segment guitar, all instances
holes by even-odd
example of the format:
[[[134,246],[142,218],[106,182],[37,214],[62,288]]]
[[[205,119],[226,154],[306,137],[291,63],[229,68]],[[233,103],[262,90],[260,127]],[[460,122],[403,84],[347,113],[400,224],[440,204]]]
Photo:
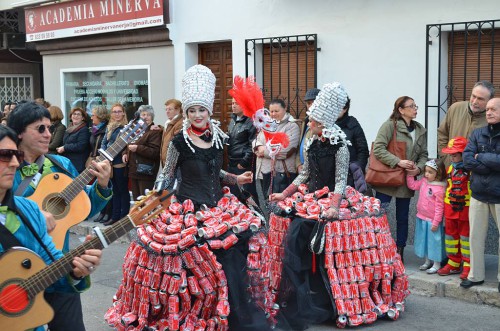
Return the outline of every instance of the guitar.
[[[43,290],[73,270],[72,260],[77,256],[83,255],[86,249],[103,249],[103,244],[98,237],[94,237],[65,255],[60,259],[47,266],[37,254],[27,248],[17,247],[11,249],[0,257],[0,267],[2,271],[0,275],[0,330],[19,331],[28,329],[48,323],[53,318],[54,313],[43,297]],[[160,194],[152,190],[146,197],[135,204],[128,215],[103,231],[103,235],[107,243],[111,243],[138,225],[148,222],[169,206],[171,193],[163,190]]]
[[[55,244],[56,248],[62,250],[66,234],[69,228],[81,222],[89,215],[91,208],[91,203],[87,194],[83,191],[85,187],[94,177],[90,172],[89,169],[85,169],[81,174],[74,179],[62,173],[54,173],[44,176],[40,181],[34,193],[27,198],[37,203],[41,210],[49,212],[53,215],[57,224],[54,230],[49,233],[52,237]],[[133,120],[124,127],[115,142],[104,151],[99,149],[100,154],[95,161],[99,162],[108,159],[112,159],[126,147],[129,143],[138,139],[144,132],[147,126],[140,118],[138,121]]]

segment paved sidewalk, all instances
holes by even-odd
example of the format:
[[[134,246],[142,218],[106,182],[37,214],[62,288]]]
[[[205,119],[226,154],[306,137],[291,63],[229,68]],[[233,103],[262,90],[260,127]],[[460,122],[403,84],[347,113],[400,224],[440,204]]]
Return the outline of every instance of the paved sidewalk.
[[[449,276],[429,275],[424,271],[420,271],[418,268],[424,261],[413,254],[413,246],[406,246],[404,257],[406,264],[406,271],[409,276],[410,288],[413,293],[422,295],[452,298],[474,303],[492,305],[500,308],[500,294],[498,290],[498,281],[496,278],[498,267],[498,256],[494,255],[485,255],[486,267],[486,275],[485,284],[478,286],[474,286],[468,289],[464,289],[459,286],[461,281],[458,274]],[[105,228],[102,224],[91,221],[85,221],[71,228],[71,232],[81,235],[91,234],[93,227],[97,225],[102,228]],[[129,235],[120,238],[117,242],[126,243],[130,241]]]

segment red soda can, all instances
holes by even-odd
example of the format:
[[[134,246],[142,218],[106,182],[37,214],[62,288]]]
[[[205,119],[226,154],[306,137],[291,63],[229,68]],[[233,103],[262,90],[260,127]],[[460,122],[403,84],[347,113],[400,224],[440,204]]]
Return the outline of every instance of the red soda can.
[[[217,278],[214,273],[210,273],[206,275],[206,277],[210,284],[214,289],[217,287]]]
[[[368,248],[368,243],[367,234],[362,232],[361,232],[358,237],[359,244],[359,248],[361,249],[365,249]]]
[[[359,234],[360,230],[358,224],[358,219],[356,218],[354,219],[349,220],[350,224],[350,228],[352,229],[352,235],[356,235]]]
[[[353,283],[350,284],[350,290],[353,298],[359,298],[360,292],[359,294],[359,289],[358,284],[353,282]]]
[[[204,259],[200,252],[199,248],[197,246],[193,246],[190,250],[190,251],[193,256],[193,257],[197,263],[204,261]],[[203,244],[203,246],[206,246],[206,244]]]
[[[155,290],[151,289],[150,291],[149,289],[149,301],[153,307],[160,304],[159,294],[157,290]]]
[[[181,283],[181,277],[177,275],[173,275],[170,280],[170,284],[168,286],[167,292],[171,295],[177,294],[179,291]]]
[[[354,307],[352,302],[353,301],[349,299],[345,299],[344,302],[346,310],[346,315],[349,316],[349,317],[354,315],[355,314]]]
[[[335,283],[339,283],[339,281],[336,269],[332,268],[328,268],[327,271],[328,278],[331,284]]]
[[[314,193],[306,193],[308,194],[304,194],[304,200],[305,202],[310,201],[314,201],[315,199]]]
[[[165,244],[167,245],[163,245],[162,249],[162,253],[165,254],[169,254],[176,253],[177,251],[177,244]]]
[[[192,254],[191,251],[186,251],[182,253],[182,260],[186,266],[187,268],[191,269],[196,263]]]
[[[214,290],[213,286],[212,286],[209,281],[206,277],[204,277],[200,279],[199,278],[198,282],[201,288],[205,294],[208,294],[213,292]]]
[[[137,283],[142,283],[143,278],[145,270],[147,270],[143,267],[139,266],[138,268],[137,266],[134,276],[134,282]]]
[[[339,236],[335,236],[331,238],[332,244],[332,252],[339,253],[337,252],[342,252],[343,248],[342,239],[343,238]],[[330,239],[329,237],[328,239]]]
[[[235,233],[241,233],[249,229],[250,225],[249,223],[245,222],[240,222],[232,227],[232,231]]]
[[[382,279],[381,283],[382,287],[381,289],[382,293],[382,295],[390,295],[391,293],[391,280],[389,279]]]
[[[337,269],[337,272],[339,283],[343,284],[348,282],[347,270],[344,268],[339,268],[341,269]]]
[[[377,243],[376,238],[376,236],[374,232],[367,232],[367,237],[368,247],[376,247]]]
[[[342,297],[345,299],[352,298],[352,292],[351,294],[350,284],[346,283],[345,284],[341,284]]]
[[[354,260],[353,255],[351,251],[347,251],[349,252],[344,252],[344,257],[346,265],[346,266],[350,267],[354,266]]]
[[[182,239],[178,242],[178,246],[180,250],[183,250],[195,244],[196,242],[196,237],[193,235],[188,235]]]
[[[216,306],[216,313],[217,315],[222,317],[226,317],[229,315],[230,309],[229,303],[228,300],[223,299],[219,299]]]
[[[376,265],[380,263],[379,255],[377,250],[376,248],[372,248],[368,251],[370,251],[370,256],[372,264]]]
[[[205,296],[204,305],[204,307],[207,307],[212,308],[213,304],[214,305],[216,298],[215,293],[210,293]]]
[[[194,205],[191,199],[186,199],[182,204],[182,208],[184,213],[188,214],[189,213],[193,213],[194,211]]]
[[[326,269],[335,268],[334,257],[333,253],[326,253],[325,251],[324,257],[325,255],[325,260],[324,265]]]
[[[205,297],[198,297],[195,301],[192,307],[191,312],[193,314],[197,316],[199,315],[203,306],[204,298]]]
[[[223,270],[221,269],[222,270],[218,270],[215,274],[217,278],[217,285],[218,287],[222,287],[227,285],[227,279],[225,274]]]
[[[344,220],[339,223],[341,223],[342,233],[344,237],[352,234],[352,229],[350,225],[351,225],[349,220]]]
[[[393,277],[393,273],[392,266],[388,264],[383,263],[382,265],[381,263],[382,270],[381,268],[382,275],[382,279],[392,279]]]
[[[344,235],[342,238],[342,242],[343,250],[344,252],[351,251],[352,249],[350,238],[350,236],[348,235]]]
[[[205,331],[207,326],[206,320],[198,319],[195,324],[195,326],[194,331]]]
[[[219,287],[217,291],[219,300],[220,299],[228,299],[228,287],[226,286],[221,286],[223,287]]]
[[[182,269],[180,273],[181,281],[180,290],[187,288],[187,273],[185,269]]]
[[[295,201],[300,202],[304,200],[304,196],[301,192],[297,192],[293,194],[291,198]]]
[[[347,314],[347,310],[345,305],[345,301],[342,299],[337,299],[336,298],[335,303],[337,310],[337,312],[339,316],[345,315]]]
[[[367,265],[371,265],[372,263],[371,258],[371,254],[369,249],[366,249],[361,251],[362,255],[362,264],[366,266]]]
[[[363,319],[361,315],[353,315],[348,317],[348,325],[352,327],[358,326],[362,324],[363,323]]]
[[[317,199],[318,199],[328,194],[329,190],[330,189],[326,186],[320,189],[315,191],[314,193],[314,197]]]
[[[162,305],[166,306],[168,301],[168,295],[165,290],[162,290],[158,291],[159,300]]]
[[[360,243],[358,234],[355,234],[351,236],[350,241],[351,241],[352,251],[356,251],[360,249]]]
[[[169,314],[168,317],[168,330],[179,330],[179,314],[173,313],[175,314]]]
[[[140,294],[142,287],[140,283],[135,283],[133,287],[133,298],[138,299],[140,299],[141,295]]]
[[[367,265],[364,269],[364,273],[365,275],[366,281],[370,283],[373,279],[374,275],[374,267],[372,266]]]
[[[182,269],[182,257],[178,255],[177,255],[173,257],[172,262],[171,273],[176,274],[180,274],[180,273]]]
[[[369,290],[369,282],[365,281],[363,281],[358,284],[359,296],[360,298],[364,298],[369,296],[370,295]]]
[[[142,285],[146,287],[150,287],[152,282],[152,278],[153,272],[152,270],[146,269],[144,273],[143,279],[142,281]]]
[[[233,233],[228,236],[222,241],[222,245],[225,250],[227,250],[233,246],[238,242],[238,240],[237,236]]]
[[[344,255],[344,253],[336,253],[335,256],[335,264],[337,269],[344,268],[346,267],[346,263]]]
[[[376,306],[378,306],[384,303],[384,302],[381,295],[379,291],[375,290],[372,290],[371,294],[373,301],[374,302]]]
[[[149,259],[148,252],[145,250],[141,248],[140,254],[138,260],[138,261],[139,266],[145,267],[147,264]]]
[[[405,268],[401,260],[402,259],[396,259],[393,264],[394,272],[396,276],[400,276],[404,274],[405,272]]]
[[[228,226],[224,223],[222,223],[214,227],[215,237],[219,237],[223,234],[227,232],[228,228]]]
[[[337,283],[330,283],[330,288],[332,292],[332,295],[334,299],[344,299],[344,297],[342,289],[342,285],[341,285]],[[344,283],[343,285],[345,285]]]
[[[125,313],[121,318],[121,324],[125,326],[127,326],[133,323],[137,320],[137,314],[131,313],[133,312],[127,312],[129,313]]]
[[[222,248],[223,246],[223,242],[221,240],[217,239],[213,240],[211,240],[207,241],[211,249],[217,250]]]
[[[154,234],[153,232],[152,238],[156,243],[160,244],[165,244],[166,242],[166,235],[163,233],[155,232]]]
[[[332,234],[335,236],[340,236],[344,235],[342,226],[341,225],[341,221],[334,221],[328,223],[332,225],[331,226]]]
[[[368,313],[372,312],[375,307],[375,305],[370,296],[361,298],[361,305],[363,313],[367,314]]]
[[[198,234],[198,230],[196,226],[191,226],[193,227],[185,228],[185,229],[181,231],[181,238],[183,238],[190,235],[196,235]]]
[[[366,277],[365,276],[364,269],[362,265],[355,265],[354,268],[355,275],[358,282],[363,281],[364,281]]]
[[[293,211],[292,207],[288,205],[285,201],[279,201],[278,203],[278,207],[282,210],[287,214],[289,214]]]
[[[169,205],[169,212],[174,215],[179,215],[182,211],[182,204],[181,204],[178,202],[174,202]]]
[[[366,217],[361,217],[357,219],[358,223],[359,233],[366,233],[367,231],[366,221]]]
[[[360,316],[360,315],[362,312],[361,302],[359,298],[355,297],[352,301],[354,309],[356,315]]]
[[[374,274],[373,278],[374,280],[378,280],[382,279],[382,273],[381,266],[382,265],[378,264],[374,266]]]
[[[205,276],[205,274],[199,265],[196,265],[190,270],[197,279],[201,278]]]
[[[328,238],[332,238],[334,235],[332,227],[332,223],[334,222],[327,222],[325,225],[325,236],[328,240]]]
[[[165,255],[163,259],[163,272],[166,273],[170,273],[172,272],[173,256],[171,255]]]
[[[190,228],[188,227],[196,226],[198,221],[195,216],[194,214],[187,214],[185,215],[183,220],[185,228]]]
[[[354,264],[355,265],[362,265],[363,263],[362,251],[360,250],[355,250],[357,251],[353,251],[352,253]]]
[[[298,191],[302,194],[304,195],[309,193],[309,190],[307,185],[305,184],[300,184],[298,188]]]
[[[138,312],[138,317],[141,318],[147,318],[149,314],[149,303],[146,299],[146,301],[141,301],[139,305]]]
[[[171,314],[175,313],[179,313],[179,307],[180,301],[178,295],[170,295],[168,299],[168,313]]]
[[[347,274],[348,283],[349,282],[353,282],[357,281],[354,269],[355,268],[351,266],[346,268]]]
[[[172,233],[174,234],[169,234],[164,236],[163,239],[165,244],[177,244],[181,238],[181,234],[179,233]]]

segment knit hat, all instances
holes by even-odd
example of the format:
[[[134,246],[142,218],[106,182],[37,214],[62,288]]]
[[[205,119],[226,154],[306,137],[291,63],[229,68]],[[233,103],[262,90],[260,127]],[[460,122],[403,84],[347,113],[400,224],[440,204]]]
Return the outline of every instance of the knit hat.
[[[437,171],[438,171],[438,167],[437,163],[435,159],[432,159],[428,160],[425,164],[425,166],[427,166]]]
[[[317,96],[320,91],[320,90],[316,88],[312,88],[307,91],[304,98],[304,101],[313,101],[315,100]]]
[[[461,153],[463,152],[467,144],[467,139],[464,137],[459,136],[459,137],[452,138],[448,143],[447,147],[446,147],[442,149],[442,153],[447,154],[452,154],[460,152]]]
[[[210,115],[212,116],[215,93],[216,78],[209,68],[202,65],[194,65],[186,71],[182,80],[182,85],[183,89],[182,94],[182,107],[185,114],[189,108],[195,105],[203,107],[207,109]]]
[[[331,128],[334,126],[338,116],[346,104],[348,95],[340,83],[336,82],[325,84],[320,92],[307,112],[308,117],[322,124],[327,128]]]

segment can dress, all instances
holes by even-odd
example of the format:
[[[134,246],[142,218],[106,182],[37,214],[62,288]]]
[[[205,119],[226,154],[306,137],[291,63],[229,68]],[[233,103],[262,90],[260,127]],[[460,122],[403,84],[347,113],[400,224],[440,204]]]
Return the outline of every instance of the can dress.
[[[186,328],[192,330],[269,330],[265,313],[250,300],[246,271],[249,238],[257,232],[252,232],[260,227],[261,220],[255,215],[222,185],[236,184],[236,176],[221,171],[224,151],[213,146],[205,149],[193,145],[188,146],[181,133],[173,138],[169,146],[164,170],[159,178],[164,181],[167,188],[172,187],[178,171],[181,175],[182,180],[168,209],[148,225],[137,227],[137,238],[128,249],[123,266],[123,279],[114,300],[105,317],[109,324],[119,330],[127,330],[131,325],[133,330],[142,330],[146,327],[152,328],[175,330]]]

